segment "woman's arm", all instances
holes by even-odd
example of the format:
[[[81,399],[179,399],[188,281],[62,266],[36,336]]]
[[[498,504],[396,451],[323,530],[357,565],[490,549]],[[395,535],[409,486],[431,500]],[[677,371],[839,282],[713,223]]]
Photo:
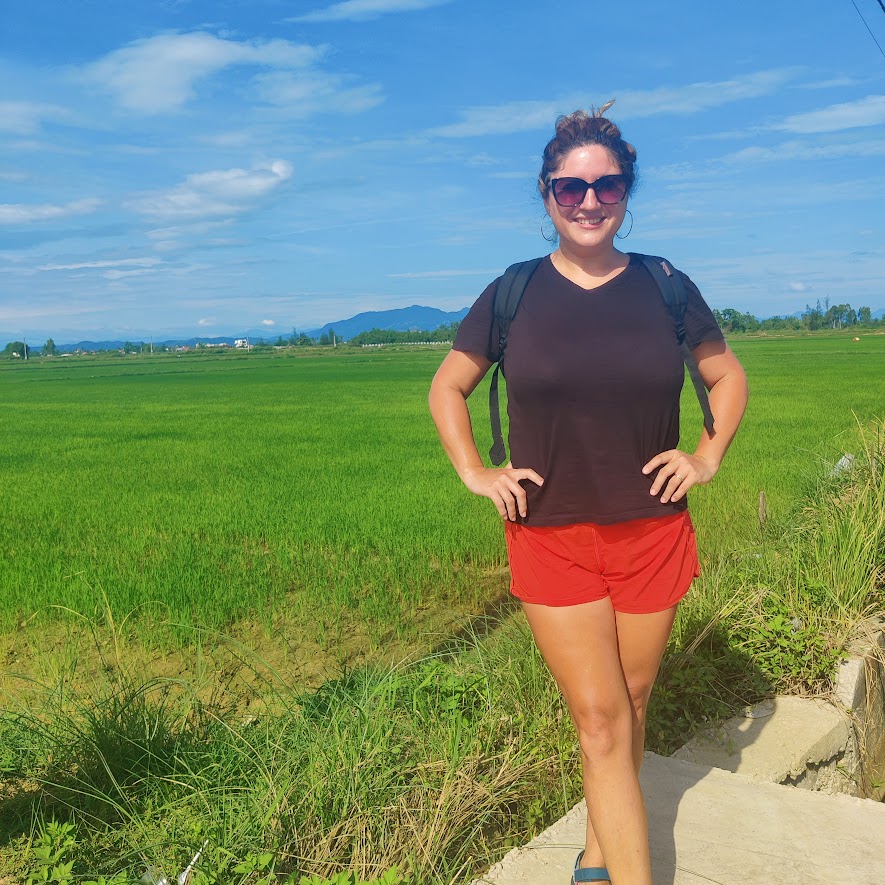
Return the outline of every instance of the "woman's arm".
[[[491,499],[502,518],[515,520],[517,513],[523,517],[527,515],[526,494],[519,481],[527,479],[541,485],[544,481],[534,470],[527,468],[518,469],[508,465],[503,468],[486,468],[476,447],[466,400],[493,364],[485,357],[454,350],[447,355],[433,379],[429,396],[429,407],[445,451],[461,479],[471,492]]]
[[[747,404],[748,390],[746,375],[740,363],[724,341],[712,341],[700,344],[693,351],[703,380],[709,391],[710,406],[714,417],[715,431],[711,436],[705,428],[693,455],[674,449],[657,455],[643,467],[643,472],[647,474],[661,467],[649,492],[652,496],[662,493],[661,503],[680,500],[693,485],[710,483],[720,466],[723,458],[736,433]]]

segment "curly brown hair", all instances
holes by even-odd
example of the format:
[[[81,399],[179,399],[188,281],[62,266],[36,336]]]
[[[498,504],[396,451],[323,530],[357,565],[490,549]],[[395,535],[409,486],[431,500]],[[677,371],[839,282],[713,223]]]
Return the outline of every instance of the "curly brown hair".
[[[570,114],[559,117],[556,122],[556,133],[545,147],[538,185],[541,196],[546,199],[551,178],[569,152],[575,149],[592,145],[599,145],[609,151],[622,173],[629,177],[629,194],[633,192],[638,173],[636,162],[637,154],[635,148],[623,139],[619,127],[603,115],[615,102],[611,100],[598,109],[591,106],[589,113],[580,109]]]

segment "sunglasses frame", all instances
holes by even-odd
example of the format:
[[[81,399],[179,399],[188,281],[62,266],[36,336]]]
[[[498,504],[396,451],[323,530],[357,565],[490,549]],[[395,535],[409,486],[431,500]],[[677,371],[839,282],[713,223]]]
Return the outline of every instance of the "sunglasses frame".
[[[583,203],[586,198],[587,192],[592,189],[599,203],[603,205],[618,205],[627,198],[632,180],[629,175],[623,173],[601,176],[593,182],[588,182],[576,176],[570,176],[555,178],[550,181],[550,190],[556,203],[563,208],[575,208]],[[584,190],[579,201],[572,204],[560,202],[556,190],[556,184],[561,181],[569,181],[580,182],[584,186]],[[613,202],[606,202],[600,198],[597,187],[602,182],[607,183],[613,179],[620,180],[624,186],[624,194],[620,199]]]

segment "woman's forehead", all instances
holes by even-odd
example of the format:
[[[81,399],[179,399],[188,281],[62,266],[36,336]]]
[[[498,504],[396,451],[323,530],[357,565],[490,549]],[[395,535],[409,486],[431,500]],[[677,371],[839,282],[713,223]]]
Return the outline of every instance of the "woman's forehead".
[[[613,155],[605,148],[599,145],[589,145],[576,148],[568,152],[563,158],[562,162],[556,171],[556,175],[581,177],[592,180],[606,174],[618,174],[621,170]]]

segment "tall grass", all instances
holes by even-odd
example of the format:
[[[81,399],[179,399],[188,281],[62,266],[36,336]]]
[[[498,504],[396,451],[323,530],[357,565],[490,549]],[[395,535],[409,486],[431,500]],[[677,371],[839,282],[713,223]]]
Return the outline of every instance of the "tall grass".
[[[200,868],[213,881],[252,881],[233,873],[250,851],[271,851],[276,873],[327,875],[347,867],[370,879],[397,864],[414,883],[451,883],[475,873],[514,841],[531,835],[546,818],[564,812],[575,799],[577,747],[562,715],[558,695],[522,624],[513,624],[483,648],[469,641],[457,657],[433,658],[388,669],[365,668],[345,674],[307,695],[273,677],[273,704],[249,720],[198,701],[186,684],[144,678],[115,664],[100,682],[74,691],[56,683],[31,696],[31,705],[2,718],[4,745],[19,748],[6,765],[19,799],[0,811],[6,839],[30,831],[33,819],[72,819],[80,829],[73,863],[81,875],[112,874],[123,868],[136,876],[147,867],[178,870],[206,838],[210,842]],[[29,861],[19,853],[19,868],[7,854],[5,870],[21,874]]]

